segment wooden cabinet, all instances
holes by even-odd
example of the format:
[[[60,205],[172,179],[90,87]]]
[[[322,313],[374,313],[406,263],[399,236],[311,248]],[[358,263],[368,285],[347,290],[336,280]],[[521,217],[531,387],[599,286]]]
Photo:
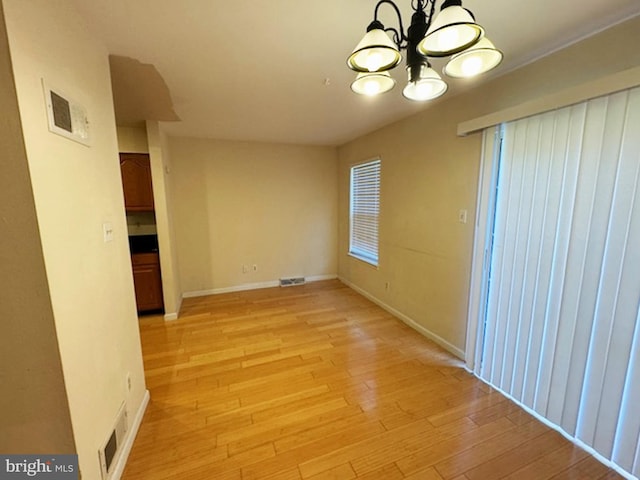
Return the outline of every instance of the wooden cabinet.
[[[149,154],[126,153],[120,153],[120,163],[126,211],[133,212],[139,212],[154,211],[154,206],[151,174],[150,159]]]
[[[128,153],[120,153],[120,162],[125,204],[125,208],[128,213],[137,212],[154,212],[153,192],[151,174],[150,158],[148,154]],[[135,253],[131,255],[136,300],[138,313],[163,309],[162,283],[158,251],[152,251],[143,253]]]
[[[132,263],[136,300],[138,312],[142,312],[154,310],[161,310],[163,307],[163,301],[161,277],[159,261],[159,256],[157,252],[141,253],[132,255]]]

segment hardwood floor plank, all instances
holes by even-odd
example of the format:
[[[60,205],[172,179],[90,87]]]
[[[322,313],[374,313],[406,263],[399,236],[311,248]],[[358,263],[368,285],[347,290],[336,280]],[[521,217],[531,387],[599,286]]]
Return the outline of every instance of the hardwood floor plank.
[[[378,470],[373,471],[367,474],[361,475],[356,478],[359,480],[401,480],[405,478],[402,473],[395,464],[390,464]]]
[[[463,473],[471,480],[482,480],[494,476],[500,478],[505,477],[517,470],[530,464],[546,454],[552,453],[565,444],[565,440],[559,433],[552,431],[546,431],[542,435],[518,445],[504,453],[496,456],[476,467]]]
[[[385,430],[378,421],[369,421],[363,424],[344,429],[323,437],[313,435],[307,443],[302,443],[296,448],[285,450],[275,458],[252,465],[247,466],[243,468],[243,477],[250,479],[256,479],[271,475],[276,475],[278,471],[288,469],[341,448],[375,436]],[[335,464],[326,468],[332,468]],[[321,473],[321,470],[314,473]]]
[[[427,420],[420,420],[390,431],[385,431],[376,436],[365,439],[359,442],[350,444],[341,448],[337,448],[326,454],[318,456],[299,465],[303,478],[307,478],[339,465],[345,462],[362,459],[362,468],[355,470],[360,474],[367,473],[394,461],[385,456],[395,449],[411,448],[400,442],[411,441],[417,444],[435,435],[435,429]],[[375,455],[382,464],[378,464],[374,457]]]
[[[498,393],[494,392],[480,397],[452,408],[428,417],[431,422],[435,425],[442,425],[462,417],[471,415],[495,404],[506,402],[508,401],[505,397]]]
[[[318,439],[324,439],[330,436],[335,441],[334,445],[345,444],[384,431],[384,428],[379,421],[364,414],[358,407],[348,406],[308,420],[305,424],[305,430],[285,428],[281,430],[279,438],[274,442],[277,452],[280,453],[314,443],[318,443]]]
[[[474,445],[470,448],[464,449],[445,460],[436,464],[436,468],[444,478],[452,478],[463,473],[469,477],[470,469],[487,461],[495,458],[515,447],[521,448],[525,451],[527,442],[549,432],[547,427],[539,423],[532,423],[518,427]]]
[[[411,475],[404,477],[407,480],[443,480],[443,478],[434,467],[429,467],[418,471]]]
[[[463,369],[457,359],[337,280],[312,283],[292,288],[274,288],[185,299],[179,320],[166,323],[159,314],[139,319],[147,386],[152,397],[121,479],[126,480],[252,480],[350,479],[371,480],[473,480],[502,477],[524,479],[618,478],[616,474],[562,438]]]
[[[608,471],[604,476],[599,479],[600,480],[624,480],[624,477],[618,473],[614,471]]]
[[[561,471],[561,472],[551,477],[554,480],[592,480],[601,478],[610,472],[608,468],[593,457],[587,456],[574,465]]]
[[[507,416],[520,410],[520,407],[509,401],[496,404],[469,415],[469,418],[477,424],[482,425],[493,421],[499,418]]]
[[[574,465],[588,456],[587,452],[572,444],[565,443],[565,444],[551,452],[539,458],[505,477],[505,479],[512,480],[546,480]]]
[[[341,407],[349,404],[339,392],[331,391],[327,385],[321,385],[311,390],[303,391],[293,395],[289,395],[284,399],[280,399],[276,402],[268,402],[269,405],[260,404],[264,407],[253,413],[252,418],[255,423],[271,421],[276,418],[298,413],[300,413],[306,409],[317,407],[323,408],[330,403],[338,401]]]
[[[342,398],[338,398],[305,408],[296,410],[289,414],[276,417],[263,422],[253,423],[249,426],[235,430],[222,433],[216,438],[219,445],[229,444],[229,453],[247,450],[252,447],[273,441],[285,428],[293,429],[297,425],[300,430],[306,429],[305,420],[317,417],[332,411],[337,410],[347,406],[346,401]]]
[[[300,471],[296,468],[292,468],[292,469],[281,471],[273,475],[259,477],[263,480],[301,480]],[[248,477],[242,476],[246,479]]]
[[[350,480],[356,478],[356,474],[349,463],[347,463],[331,469],[310,477],[310,480]]]
[[[412,454],[401,459],[396,462],[401,471],[406,475],[414,474],[416,472],[435,465],[476,445],[480,445],[498,435],[510,434],[516,427],[505,418],[501,419],[474,429],[455,430],[452,435],[447,436],[433,445],[426,445],[421,449]]]

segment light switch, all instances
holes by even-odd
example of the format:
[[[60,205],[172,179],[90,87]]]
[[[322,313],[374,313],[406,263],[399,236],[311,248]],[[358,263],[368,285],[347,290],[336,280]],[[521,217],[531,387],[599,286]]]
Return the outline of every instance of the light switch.
[[[460,223],[466,224],[467,222],[467,210],[465,209],[461,209],[460,211],[459,209],[458,219]]]
[[[109,222],[105,222],[107,223],[103,223],[103,238],[105,243],[107,243],[113,241],[113,227],[111,223]]]

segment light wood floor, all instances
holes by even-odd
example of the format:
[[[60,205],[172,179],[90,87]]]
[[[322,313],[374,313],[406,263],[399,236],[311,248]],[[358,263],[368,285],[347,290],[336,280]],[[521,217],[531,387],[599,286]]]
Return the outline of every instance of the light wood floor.
[[[147,385],[151,393],[151,400],[123,476],[125,480],[154,479],[224,480],[271,479],[285,480],[306,479],[435,480],[518,479],[608,479],[620,477],[463,370],[459,361],[337,280],[302,286],[251,291],[185,300],[180,320],[166,323],[158,316],[140,319]]]

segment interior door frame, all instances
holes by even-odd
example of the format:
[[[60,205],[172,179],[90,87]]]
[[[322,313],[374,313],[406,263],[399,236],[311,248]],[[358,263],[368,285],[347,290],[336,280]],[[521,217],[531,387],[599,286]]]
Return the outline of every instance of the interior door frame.
[[[490,275],[491,257],[496,198],[502,140],[502,125],[485,128],[483,133],[482,153],[479,174],[478,193],[476,208],[471,274],[469,292],[469,303],[467,319],[467,330],[465,352],[465,363],[468,370],[478,374],[482,365],[482,354],[484,342],[484,326],[486,318],[486,306]]]

